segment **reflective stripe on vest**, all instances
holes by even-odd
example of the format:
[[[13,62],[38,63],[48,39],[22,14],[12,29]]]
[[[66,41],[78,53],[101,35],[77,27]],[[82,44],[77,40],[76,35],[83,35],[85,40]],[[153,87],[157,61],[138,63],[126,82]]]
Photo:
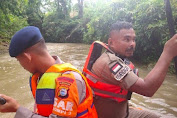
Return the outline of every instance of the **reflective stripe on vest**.
[[[83,73],[86,77],[90,86],[91,86],[95,93],[95,95],[96,95],[107,98],[115,100],[118,102],[121,102],[131,98],[131,92],[127,91],[128,90],[123,89],[120,87],[115,85],[109,84],[103,81],[99,81],[102,80],[103,80],[95,75],[95,74],[91,72],[91,69],[93,64],[96,60],[98,58],[101,56],[102,49],[103,47],[111,53],[113,53],[108,47],[107,45],[99,41],[94,41],[96,42],[93,42],[90,48],[89,53],[86,60],[83,70]],[[134,69],[134,65],[130,61],[126,60],[129,66],[133,71]]]
[[[85,74],[87,78],[88,82],[92,88],[93,91],[94,89],[95,95],[96,95],[108,98],[113,99],[119,102],[120,102],[130,99],[131,96],[127,95],[130,94],[132,93],[127,91],[128,90],[123,89],[118,86],[102,82],[98,81],[99,80],[95,78],[99,78],[90,71],[86,71],[88,72],[86,73]],[[131,64],[133,63],[129,63],[132,65],[129,67],[135,67]]]
[[[85,110],[85,111],[78,113],[76,117],[80,117],[86,114],[87,112],[88,114],[88,109]],[[92,105],[89,107],[93,108],[93,104],[94,106],[93,102]]]
[[[120,98],[126,99],[128,97],[125,95],[117,94],[112,92],[106,91],[101,90],[96,88],[92,88],[94,91],[98,93],[107,95]]]
[[[86,90],[87,92],[85,100],[78,106],[78,114],[82,113],[84,115],[78,115],[82,117],[83,116],[89,118],[97,118],[97,115],[95,107],[91,104],[93,104],[93,100],[92,91],[87,82],[85,77],[82,75],[80,71],[79,71],[71,65],[67,63],[63,64],[58,64],[54,65],[46,71],[40,79],[39,83],[37,85],[38,79],[40,76],[41,75],[37,73],[33,75],[30,79],[30,84],[33,95],[36,100],[37,108],[37,113],[38,113],[43,116],[47,116],[48,117],[52,112],[54,100],[55,92],[55,79],[62,75],[60,74],[63,73],[67,71],[74,71],[80,74],[84,80],[86,84]],[[88,110],[88,109],[92,109],[93,110]],[[89,112],[84,112],[84,111],[88,111]]]

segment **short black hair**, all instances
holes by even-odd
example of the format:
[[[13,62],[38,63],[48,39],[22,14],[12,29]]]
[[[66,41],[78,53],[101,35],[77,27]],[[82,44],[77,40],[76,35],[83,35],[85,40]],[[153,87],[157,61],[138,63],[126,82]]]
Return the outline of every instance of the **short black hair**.
[[[109,33],[109,37],[111,37],[112,30],[113,31],[120,31],[122,29],[128,29],[133,28],[133,26],[130,22],[122,21],[117,21],[117,22],[111,25]]]
[[[130,22],[122,21],[117,21],[116,23],[112,24],[110,28],[110,32],[114,30],[119,31],[122,29],[128,29],[133,28],[132,24]]]

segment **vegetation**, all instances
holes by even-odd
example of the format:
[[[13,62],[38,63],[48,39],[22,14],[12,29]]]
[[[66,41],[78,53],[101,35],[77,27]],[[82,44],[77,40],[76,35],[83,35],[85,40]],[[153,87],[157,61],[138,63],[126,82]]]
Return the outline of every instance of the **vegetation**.
[[[139,61],[148,63],[157,60],[162,51],[164,44],[174,33],[177,26],[177,13],[175,12],[177,9],[177,1],[175,0],[134,0],[78,0],[74,2],[74,0],[18,0],[13,1],[9,0],[2,0],[0,4],[0,40],[9,40],[15,32],[25,26],[32,25],[39,27],[46,41],[51,42],[63,42],[86,43],[91,43],[95,40],[99,40],[107,43],[108,34],[110,25],[118,20],[123,20],[127,21],[132,22],[137,35],[137,40],[136,38],[137,45],[135,54],[134,58]]]

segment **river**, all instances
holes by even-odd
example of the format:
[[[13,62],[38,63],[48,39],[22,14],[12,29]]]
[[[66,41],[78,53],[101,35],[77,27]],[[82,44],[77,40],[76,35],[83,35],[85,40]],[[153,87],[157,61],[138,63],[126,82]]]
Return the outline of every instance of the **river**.
[[[0,55],[0,76],[1,74],[0,82],[1,86],[0,87],[0,92],[1,94],[5,94],[14,98],[23,106],[28,108],[32,110],[34,101],[31,94],[29,86],[29,81],[28,79],[30,75],[30,73],[23,69],[15,58],[11,58],[7,53]],[[156,113],[162,115],[162,117],[167,118],[176,118],[177,116],[177,79],[175,75],[167,74],[166,78],[162,85],[152,98],[150,98],[139,95],[134,93],[130,102],[133,106],[148,110]],[[81,44],[61,43],[47,43],[47,46],[49,51],[51,55],[58,55],[64,62],[68,62],[71,63],[80,70],[82,70],[86,58],[89,50],[90,45]],[[139,70],[139,74],[142,78],[146,76],[147,74],[151,69],[141,65],[135,64],[135,65]],[[0,118],[13,118],[15,114],[16,113],[0,113]]]

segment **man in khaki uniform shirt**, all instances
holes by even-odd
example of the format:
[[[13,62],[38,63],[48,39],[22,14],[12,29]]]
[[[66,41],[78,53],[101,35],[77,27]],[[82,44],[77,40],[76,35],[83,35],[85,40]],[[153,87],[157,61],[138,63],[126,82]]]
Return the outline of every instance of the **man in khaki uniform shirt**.
[[[122,88],[132,92],[135,92],[142,95],[149,97],[153,96],[154,94],[158,89],[161,85],[164,80],[169,66],[171,61],[177,54],[177,34],[173,36],[170,40],[165,43],[164,49],[158,61],[155,66],[144,79],[143,79],[139,77],[135,74],[133,72],[131,69],[127,70],[118,80],[115,76],[110,70],[110,63],[111,63],[117,59],[117,62],[122,66],[126,66],[124,59],[133,56],[133,53],[136,45],[135,40],[136,37],[135,32],[131,24],[127,22],[117,22],[112,25],[112,26],[110,30],[110,36],[109,34],[108,44],[109,48],[116,54],[112,54],[108,51],[104,52],[96,61],[93,65],[92,70],[92,72],[96,74],[97,76],[101,78],[101,80],[97,80],[110,84],[119,86]],[[128,100],[119,103],[116,101],[108,98],[104,98],[100,96],[95,96],[94,101],[98,114],[99,118],[126,118],[124,117],[133,118],[137,118],[141,117],[152,118],[160,117],[155,114],[142,110],[135,109],[131,108],[129,108],[128,104]]]

